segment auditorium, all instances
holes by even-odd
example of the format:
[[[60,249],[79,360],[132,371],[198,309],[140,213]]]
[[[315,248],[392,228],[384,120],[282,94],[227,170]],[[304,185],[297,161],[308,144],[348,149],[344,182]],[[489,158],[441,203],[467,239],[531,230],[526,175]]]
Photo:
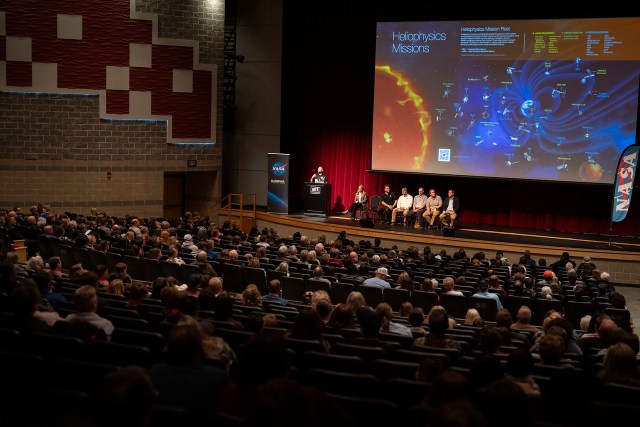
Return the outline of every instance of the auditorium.
[[[251,425],[379,425],[398,421],[422,426],[523,425],[534,427],[616,424],[640,416],[640,341],[634,324],[640,320],[640,210],[634,196],[640,83],[640,17],[618,0],[596,10],[567,4],[542,9],[505,2],[461,6],[408,1],[159,0],[3,1],[0,8],[0,175],[0,353],[0,425],[165,427],[177,423],[239,427]]]

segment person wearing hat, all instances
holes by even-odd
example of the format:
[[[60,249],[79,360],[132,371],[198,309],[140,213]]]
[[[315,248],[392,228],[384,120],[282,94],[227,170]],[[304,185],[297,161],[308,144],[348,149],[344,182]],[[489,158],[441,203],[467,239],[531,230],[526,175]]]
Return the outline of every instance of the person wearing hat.
[[[539,288],[543,286],[550,286],[552,280],[554,276],[554,272],[551,270],[545,270],[542,276],[542,279],[537,282],[537,286],[535,287]]]
[[[196,244],[194,244],[192,235],[190,234],[186,234],[183,239],[182,247],[182,251],[187,252],[187,251],[192,255],[196,256],[199,250]]]
[[[374,276],[367,279],[362,283],[362,286],[366,286],[377,287],[383,289],[387,289],[391,288],[390,283],[386,280],[389,275],[387,268],[383,267],[379,267],[375,272]]]

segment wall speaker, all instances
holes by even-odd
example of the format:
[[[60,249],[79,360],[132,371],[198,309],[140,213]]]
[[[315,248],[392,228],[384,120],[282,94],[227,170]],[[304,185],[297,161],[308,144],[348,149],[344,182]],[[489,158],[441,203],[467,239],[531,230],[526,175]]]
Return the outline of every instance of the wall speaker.
[[[368,218],[361,218],[359,221],[361,227],[368,228],[374,228],[374,223],[372,219]]]
[[[443,229],[443,236],[450,237],[455,237],[455,229],[450,227],[446,227],[444,228]]]

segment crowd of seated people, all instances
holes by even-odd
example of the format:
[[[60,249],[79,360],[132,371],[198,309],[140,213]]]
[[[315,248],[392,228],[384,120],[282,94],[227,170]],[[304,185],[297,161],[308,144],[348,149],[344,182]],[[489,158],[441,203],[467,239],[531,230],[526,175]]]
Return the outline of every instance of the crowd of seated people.
[[[443,250],[433,253],[429,247],[385,248],[380,240],[353,242],[344,231],[336,240],[311,239],[298,233],[284,237],[269,228],[243,233],[235,223],[220,226],[194,213],[173,221],[127,217],[56,215],[46,210],[36,216],[34,242],[41,236],[96,251],[121,250],[133,257],[146,257],[199,266],[199,271],[186,279],[158,276],[152,283],[129,275],[123,262],[112,272],[105,272],[104,266],[75,264],[69,269],[62,268],[59,256],[21,266],[11,252],[0,254],[0,330],[16,332],[16,353],[39,353],[32,343],[44,335],[80,339],[87,349],[99,342],[124,345],[125,332],[156,333],[162,345],[153,349],[151,357],[138,364],[158,406],[180,406],[198,422],[209,422],[222,414],[250,420],[265,402],[245,400],[257,392],[295,392],[307,404],[316,398],[337,410],[334,422],[348,424],[354,414],[330,396],[341,393],[329,389],[306,359],[305,351],[362,358],[365,373],[374,374],[373,360],[415,363],[415,374],[405,381],[420,382],[423,360],[438,360],[414,406],[427,408],[436,420],[447,402],[433,397],[453,379],[465,383],[463,397],[481,420],[492,420],[494,415],[485,404],[505,382],[514,386],[512,397],[547,409],[533,417],[561,425],[573,423],[554,411],[556,393],[570,375],[588,384],[593,393],[583,399],[597,401],[611,382],[640,388],[638,364],[639,342],[631,320],[607,308],[626,310],[625,296],[608,281],[608,274],[586,264],[579,275],[568,253],[548,267],[532,259],[530,252],[513,265],[498,253],[493,259],[481,252],[468,256],[463,249],[450,254]],[[437,298],[446,293],[466,298],[480,293],[500,303],[495,318],[482,318],[475,308],[466,316],[454,316]],[[224,263],[265,270],[265,288],[252,283],[240,286],[221,274]],[[311,284],[321,282],[328,290],[312,290],[308,299],[287,294],[284,277],[302,277]],[[413,297],[394,309],[384,293],[386,289],[405,289],[410,297],[434,293],[436,303],[421,306]],[[581,301],[592,305],[577,329],[565,314],[564,302]],[[558,309],[537,315],[532,309],[537,299],[562,301]],[[380,286],[381,301],[371,301],[365,280],[373,277],[389,286]],[[342,300],[336,289],[343,283],[355,286]],[[390,397],[388,391],[378,396],[399,408],[404,405]],[[84,359],[93,352],[87,350],[81,354],[68,353],[65,357]],[[311,416],[318,408],[308,407],[302,417]],[[519,297],[519,306],[510,307],[511,296]],[[285,416],[271,407],[270,417]],[[261,349],[263,360],[248,349]],[[279,276],[267,276],[267,272],[278,270]],[[40,256],[37,245],[33,258]],[[391,385],[377,377],[390,390]]]

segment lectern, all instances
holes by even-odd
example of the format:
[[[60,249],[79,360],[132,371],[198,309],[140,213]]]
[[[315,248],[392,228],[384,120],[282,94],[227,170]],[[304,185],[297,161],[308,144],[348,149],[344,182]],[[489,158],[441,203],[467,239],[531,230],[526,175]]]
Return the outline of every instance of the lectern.
[[[320,183],[305,182],[305,199],[304,203],[305,207],[304,215],[315,216],[327,216],[330,204],[330,184]]]

